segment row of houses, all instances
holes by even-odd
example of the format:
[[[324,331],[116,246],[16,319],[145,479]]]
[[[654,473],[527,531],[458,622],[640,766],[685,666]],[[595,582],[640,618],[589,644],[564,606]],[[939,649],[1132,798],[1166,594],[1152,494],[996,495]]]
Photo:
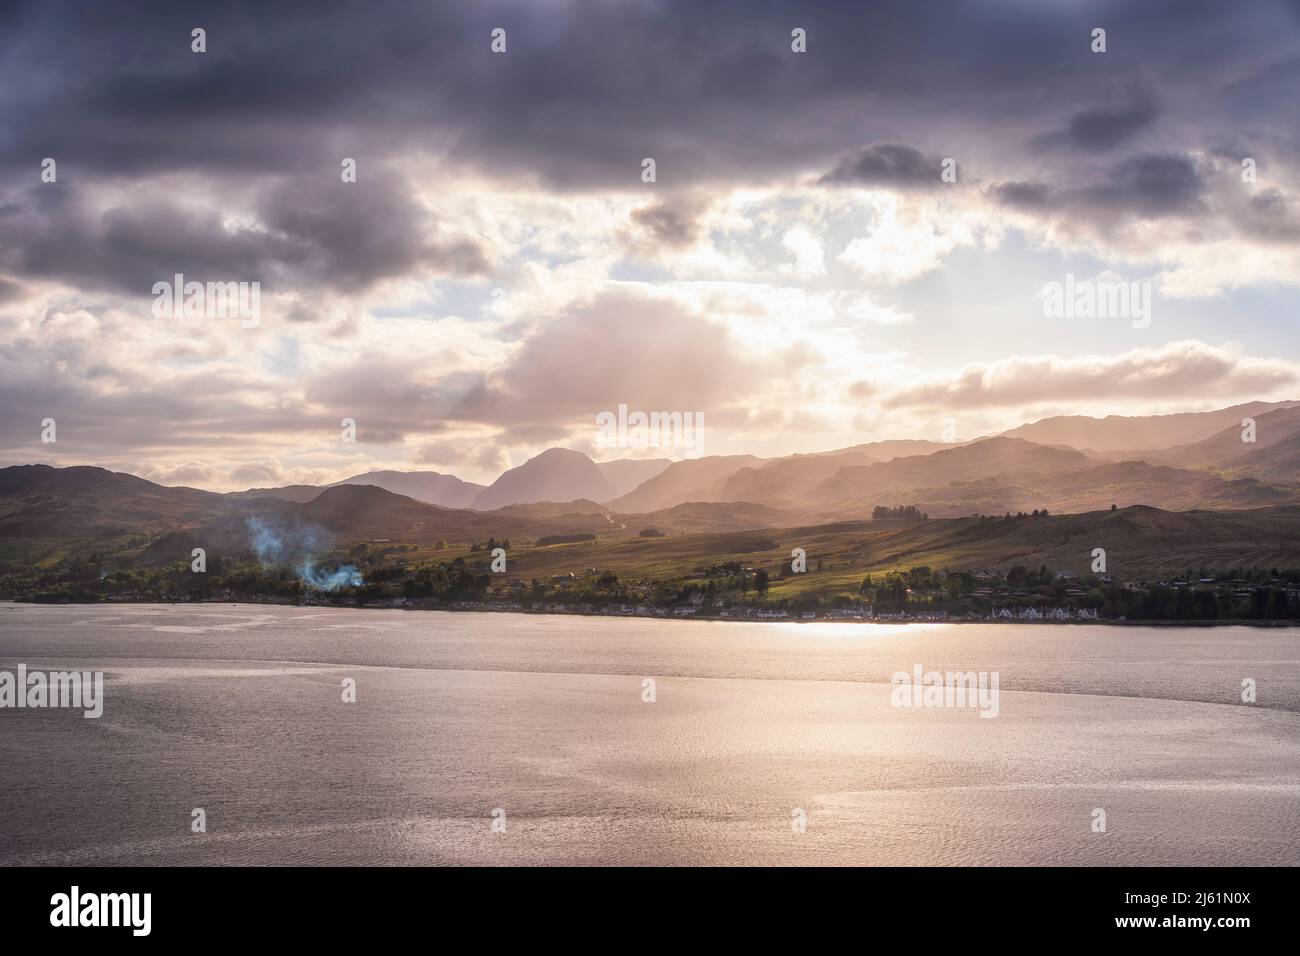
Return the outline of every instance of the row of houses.
[[[875,613],[870,605],[820,611],[789,612],[781,609],[747,606],[719,607],[718,617],[733,620],[823,620],[900,621],[943,621],[954,619],[1041,621],[1100,620],[1097,610],[1089,608],[1073,609],[1057,607],[1050,608],[996,609],[985,618],[970,614],[952,617],[944,610]],[[702,602],[697,602],[675,607],[624,604],[599,607],[589,604],[567,604],[560,602],[533,606],[530,610],[552,613],[598,614],[604,616],[651,617],[690,617],[699,615]],[[520,603],[496,601],[456,601],[446,605],[451,610],[526,611]],[[416,602],[394,599],[390,602],[373,602],[381,606],[414,607]]]
[[[1014,609],[1007,608],[995,609],[989,616],[988,620],[1023,620],[1027,621],[1046,620],[1057,621],[1080,620],[1100,620],[1096,609],[1090,608],[1071,609],[1058,607],[1052,608],[1032,608]]]
[[[720,617],[734,619],[758,619],[763,620],[786,619],[790,616],[783,610],[764,608],[758,608],[746,606],[736,606],[738,607],[727,608],[722,611]]]

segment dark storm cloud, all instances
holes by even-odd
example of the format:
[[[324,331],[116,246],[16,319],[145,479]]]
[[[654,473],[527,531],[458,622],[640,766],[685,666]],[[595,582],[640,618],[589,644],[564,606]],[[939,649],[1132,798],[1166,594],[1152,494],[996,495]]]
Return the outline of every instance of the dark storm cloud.
[[[489,269],[485,254],[476,242],[463,237],[440,237],[404,182],[387,177],[370,175],[350,184],[320,179],[307,184],[285,180],[266,194],[258,204],[259,218],[302,255],[297,263],[319,282],[342,289],[361,289],[380,279],[420,269],[459,275],[481,273]]]
[[[818,181],[821,185],[834,185],[880,187],[900,189],[929,189],[941,184],[941,159],[926,156],[914,147],[897,144],[875,144],[841,159],[830,172],[822,176]]]
[[[488,266],[480,246],[464,237],[440,237],[402,181],[374,173],[353,184],[322,178],[278,182],[252,200],[260,226],[229,225],[218,208],[219,196],[206,207],[162,196],[134,195],[130,201],[99,208],[74,184],[58,183],[33,187],[0,208],[0,266],[30,276],[64,280],[80,286],[145,296],[155,282],[179,272],[199,280],[259,281],[278,290],[323,287],[349,291],[420,268],[451,275],[484,272]]]
[[[672,247],[680,247],[690,245],[698,236],[700,230],[688,211],[665,204],[658,204],[634,210],[631,214],[632,220],[646,231],[654,242]]]
[[[1145,99],[1122,106],[1092,108],[1073,113],[1064,129],[1040,138],[1039,143],[1046,146],[1096,152],[1111,150],[1127,141],[1155,120],[1158,110]]]
[[[24,289],[20,284],[4,278],[0,276],[0,306],[4,305],[8,303],[22,300],[26,294]]]
[[[422,268],[454,274],[481,273],[491,265],[473,238],[441,234],[415,207],[401,182],[405,158],[429,154],[481,174],[563,190],[640,189],[641,159],[654,156],[663,193],[830,170],[825,181],[909,188],[939,179],[931,156],[953,156],[977,179],[1026,181],[1025,144],[1048,137],[1064,160],[1040,170],[1044,202],[1090,201],[1096,209],[1145,216],[1194,212],[1201,198],[1198,172],[1176,157],[1234,137],[1240,117],[1273,118],[1265,158],[1300,157],[1294,130],[1275,118],[1295,115],[1293,84],[1264,81],[1294,75],[1300,52],[1294,9],[1267,1],[1242,7],[1205,0],[1159,0],[1065,5],[999,0],[976,4],[715,2],[342,2],[212,3],[23,1],[6,3],[0,38],[0,267],[17,282],[29,274],[130,290],[174,270],[260,276],[349,290]],[[1171,136],[1118,167],[1118,181],[1079,187],[1068,155],[1118,149],[1158,130]],[[634,218],[658,243],[686,243],[692,224],[675,206],[654,206]],[[256,224],[236,225],[220,214],[227,193],[255,195]],[[85,200],[92,186],[137,188],[106,210]],[[352,192],[338,189],[338,161],[358,157],[363,174]],[[171,199],[164,177],[198,182],[197,194]],[[39,184],[39,163],[47,155],[59,162],[59,183]],[[392,166],[394,179],[367,193],[367,171]],[[1089,51],[1090,30],[1104,24],[1110,52]],[[507,29],[508,53],[491,53],[490,31]],[[808,53],[791,53],[790,30],[807,30]],[[190,30],[207,30],[207,53],[190,52]],[[1035,202],[1033,194],[1005,186],[1003,200]],[[1136,91],[1096,105],[1102,88]]]
[[[943,125],[1016,123],[1040,134],[1063,125],[1062,112],[1092,99],[1100,76],[1114,83],[1135,73],[1177,75],[1194,49],[1198,74],[1227,86],[1295,51],[1292,14],[1270,2],[1239,8],[1203,0],[1051,5],[1005,1],[976,4],[695,2],[346,3],[323,0],[267,4],[99,3],[44,1],[12,4],[0,51],[9,90],[2,97],[7,165],[24,170],[45,155],[62,156],[71,174],[105,175],[181,169],[283,173],[307,170],[331,156],[432,148],[480,168],[533,175],[564,188],[600,188],[636,180],[643,156],[656,156],[663,185],[820,167],[866,142],[906,142],[950,156]],[[1064,119],[1069,137],[1081,147],[1118,143],[1150,118],[1141,105],[1080,111]],[[1110,31],[1110,53],[1089,52],[1089,31],[1101,22]],[[208,53],[190,53],[189,31],[197,24],[208,30]],[[489,32],[497,26],[508,29],[508,53],[490,53]],[[791,53],[790,30],[797,25],[808,31],[808,53]],[[1282,102],[1286,91],[1265,86],[1251,91],[1257,100]]]
[[[1145,153],[1129,157],[1116,163],[1087,171],[1084,185],[1055,189],[1042,182],[1009,182],[994,185],[989,191],[1001,205],[1022,212],[1045,217],[1067,214],[1076,221],[1104,227],[1114,224],[1117,220],[1156,219],[1174,216],[1194,217],[1206,211],[1206,202],[1210,187],[1208,171],[1191,156],[1174,153]]]
[[[1233,218],[1237,225],[1245,234],[1267,242],[1290,243],[1300,241],[1300,216],[1294,200],[1290,200],[1275,188],[1269,188],[1251,196],[1243,206],[1233,211]]]
[[[1204,174],[1196,162],[1187,155],[1169,153],[1165,154],[1144,154],[1128,158],[1111,169],[1105,181],[1089,187],[1071,197],[1071,203],[1096,209],[1133,214],[1143,218],[1159,218],[1164,216],[1195,213],[1204,209],[1204,197],[1207,186]]]
[[[996,199],[1002,204],[1008,207],[1025,211],[1036,212],[1049,211],[1055,207],[1048,187],[1041,183],[1017,182],[1009,182],[996,185],[992,190]]]
[[[60,185],[34,188],[0,214],[0,261],[13,272],[39,278],[63,280],[79,286],[147,295],[153,283],[182,271],[197,276],[253,280],[267,274],[266,263],[284,260],[290,251],[274,238],[247,228],[225,229],[218,212],[181,206],[160,198],[145,198],[99,211],[76,188]]]

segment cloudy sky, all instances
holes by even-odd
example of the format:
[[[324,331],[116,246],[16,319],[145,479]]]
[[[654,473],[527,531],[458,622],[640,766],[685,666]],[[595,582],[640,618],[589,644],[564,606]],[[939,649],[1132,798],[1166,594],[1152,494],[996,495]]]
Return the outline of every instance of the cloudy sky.
[[[433,469],[484,482],[552,444],[618,458],[596,446],[596,414],[618,408],[703,413],[708,453],[786,454],[896,437],[939,438],[950,420],[960,440],[1049,415],[1192,411],[1249,399],[1300,398],[1300,2],[987,0],[977,3],[560,2],[42,3],[0,6],[0,463],[95,464],[215,490],[339,478],[376,467]],[[152,287],[178,273],[198,282],[260,282],[260,321],[251,329],[237,317],[155,316]],[[1150,283],[1151,318],[1045,316],[1043,288],[1067,278]],[[340,441],[342,418],[357,421],[357,442]],[[41,443],[44,418],[57,420],[57,442]],[[194,27],[206,30],[206,53],[192,51]],[[794,29],[806,30],[806,53],[791,50]],[[1105,29],[1106,52],[1093,52],[1093,29]],[[495,28],[505,29],[505,53],[491,50]],[[655,182],[643,182],[643,159],[655,159]],[[346,158],[356,160],[356,182],[342,181]]]

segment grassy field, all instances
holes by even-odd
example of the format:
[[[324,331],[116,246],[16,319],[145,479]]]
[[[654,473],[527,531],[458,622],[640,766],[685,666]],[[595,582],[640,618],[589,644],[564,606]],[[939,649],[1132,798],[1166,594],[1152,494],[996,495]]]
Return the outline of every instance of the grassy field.
[[[937,519],[909,525],[861,521],[807,527],[647,538],[609,537],[590,543],[513,548],[508,553],[507,578],[528,580],[593,569],[611,571],[623,578],[666,579],[688,577],[694,569],[733,562],[747,568],[767,570],[771,577],[770,597],[782,598],[855,592],[865,576],[922,566],[952,570],[990,569],[1004,573],[1015,565],[1081,573],[1090,570],[1096,547],[1106,550],[1107,572],[1121,579],[1178,576],[1192,568],[1300,567],[1300,507],[1239,512],[1168,512],[1136,507],[1090,514],[1002,519]],[[455,548],[435,552],[417,551],[411,557],[444,560],[461,556],[471,563],[488,561],[487,553]],[[787,574],[794,547],[806,551],[807,574]]]

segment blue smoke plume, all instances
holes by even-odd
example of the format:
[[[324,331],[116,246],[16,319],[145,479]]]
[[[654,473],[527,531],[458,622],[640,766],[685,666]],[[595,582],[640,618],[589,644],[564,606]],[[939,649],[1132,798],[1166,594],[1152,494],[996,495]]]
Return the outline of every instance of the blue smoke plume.
[[[362,575],[354,565],[343,565],[332,571],[319,569],[312,553],[326,548],[326,536],[322,529],[311,525],[299,525],[286,529],[274,528],[260,516],[247,516],[245,523],[249,536],[249,544],[262,566],[277,565],[292,562],[296,573],[305,586],[318,590],[335,591],[342,587],[360,586],[364,583]]]
[[[269,527],[259,516],[248,516],[245,523],[250,537],[250,545],[260,562],[264,565],[280,563],[284,559],[285,549],[284,535]]]
[[[308,587],[328,591],[333,591],[345,586],[357,587],[363,584],[362,576],[354,565],[342,565],[332,572],[327,573],[317,569],[309,557],[303,561],[297,569],[299,576]]]

